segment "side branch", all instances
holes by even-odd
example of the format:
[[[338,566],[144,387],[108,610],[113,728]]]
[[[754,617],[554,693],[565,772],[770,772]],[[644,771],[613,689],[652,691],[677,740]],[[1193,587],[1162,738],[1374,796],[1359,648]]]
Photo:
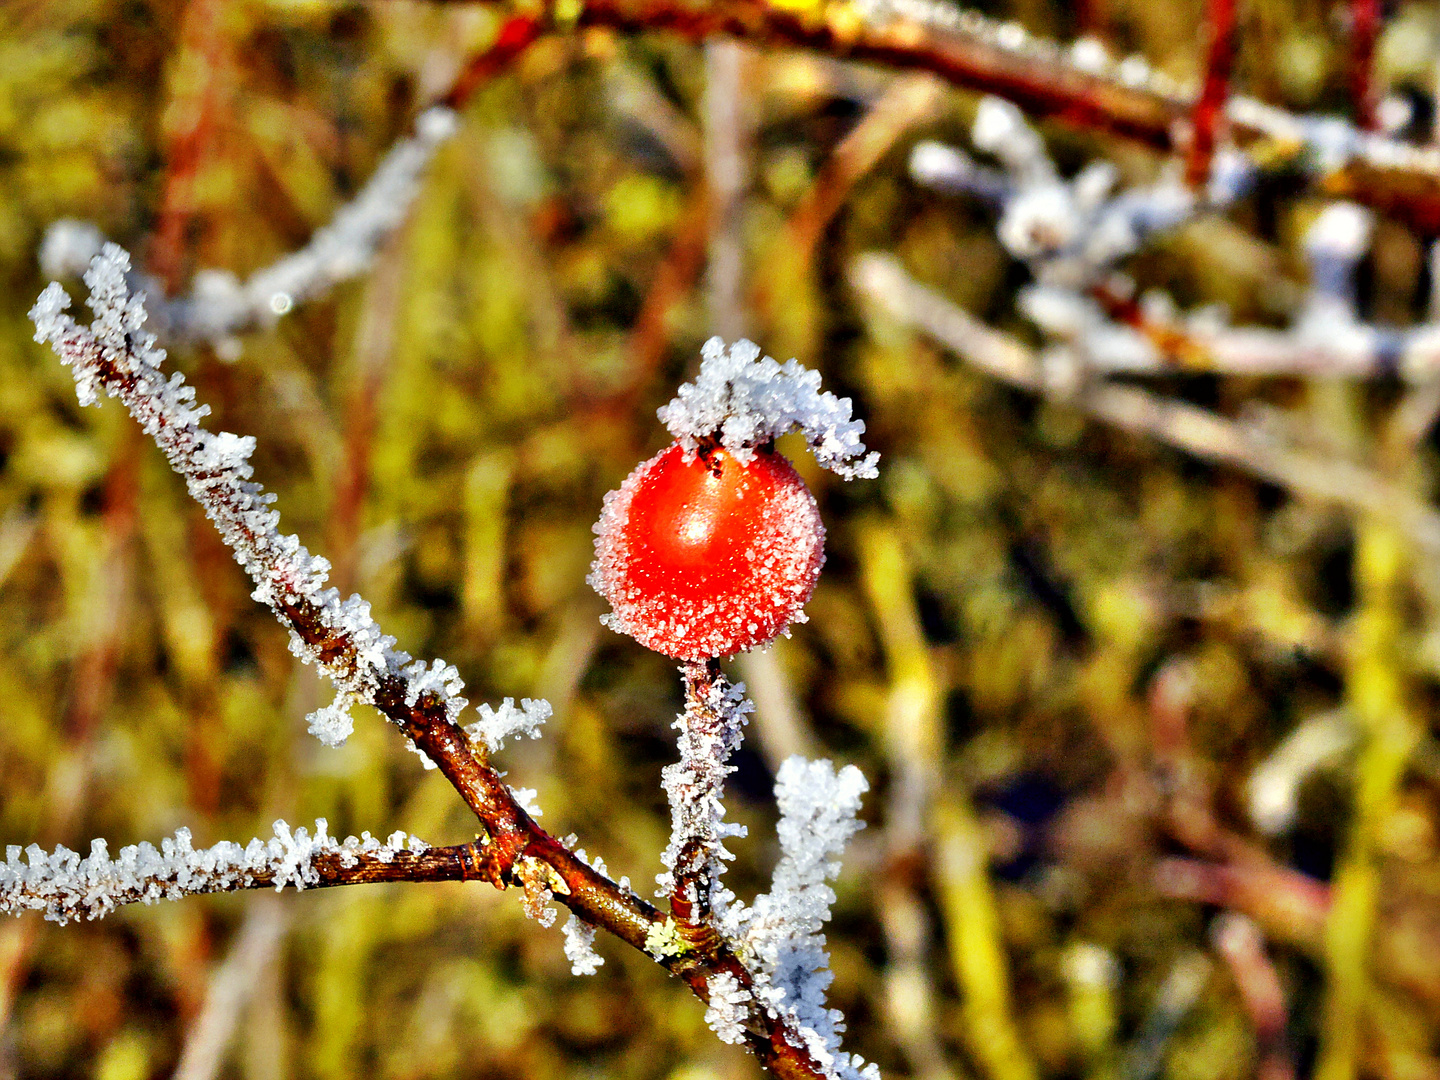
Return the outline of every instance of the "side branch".
[[[1236,0],[1209,0],[1207,7],[1209,38],[1205,79],[1192,114],[1192,132],[1187,164],[1187,181],[1192,188],[1200,189],[1208,179],[1219,127],[1229,91],[1229,83],[1235,48],[1236,18]]]
[[[245,847],[225,840],[208,849],[194,849],[188,828],[163,841],[159,849],[147,843],[125,847],[111,860],[105,840],[94,840],[87,858],[62,846],[49,853],[34,845],[26,849],[11,845],[0,868],[0,913],[17,915],[28,910],[43,911],[47,919],[63,924],[75,919],[98,919],[120,906],[136,903],[149,904],[193,895],[292,885],[298,890],[390,881],[432,882],[473,880],[481,876],[480,842],[436,848],[397,831],[384,844],[369,835],[337,841],[328,836],[325,819],[318,820],[314,837],[303,827],[292,832],[284,821],[275,822],[273,840],[252,839]]]

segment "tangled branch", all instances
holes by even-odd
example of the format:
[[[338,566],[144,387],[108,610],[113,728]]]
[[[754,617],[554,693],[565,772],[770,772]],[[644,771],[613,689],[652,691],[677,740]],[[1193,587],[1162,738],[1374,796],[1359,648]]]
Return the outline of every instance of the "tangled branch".
[[[7,871],[13,897],[6,910],[43,906],[57,917],[100,913],[117,903],[268,884],[339,884],[368,880],[439,880],[485,880],[501,888],[522,887],[527,913],[549,926],[551,899],[570,909],[566,950],[576,968],[593,970],[586,927],[603,927],[680,976],[704,1002],[718,1002],[712,1021],[782,1077],[878,1077],[838,1050],[838,1024],[813,993],[782,1006],[764,969],[753,973],[718,932],[677,936],[673,922],[544,830],[488,761],[507,736],[532,731],[549,707],[529,702],[481,710],[481,720],[462,729],[463,686],[455,669],[442,661],[412,662],[374,622],[363,599],[323,588],[329,565],[279,530],[271,496],[251,480],[252,438],[206,431],[199,423],[208,412],[177,372],[167,380],[159,372],[164,356],[145,326],[144,298],[128,291],[129,254],[110,243],[85,274],[95,321],[86,329],[64,313],[70,300],[57,283],[47,288],[31,311],[38,341],[48,341],[73,373],[82,405],[96,402],[100,390],[119,398],[184,479],[256,585],[254,593],[290,629],[292,652],[315,665],[337,685],[337,701],[311,716],[311,732],[332,745],[349,734],[348,705],[364,701],[389,718],[448,779],[484,826],[486,836],[476,844],[362,862],[355,848],[299,834],[286,843],[277,827],[277,848],[221,846],[200,854],[189,851],[187,834],[153,857],[153,849],[126,849],[118,876],[102,842],[87,862],[71,852],[35,853],[28,869],[20,866],[18,848]],[[94,897],[88,891],[92,879],[102,883]]]

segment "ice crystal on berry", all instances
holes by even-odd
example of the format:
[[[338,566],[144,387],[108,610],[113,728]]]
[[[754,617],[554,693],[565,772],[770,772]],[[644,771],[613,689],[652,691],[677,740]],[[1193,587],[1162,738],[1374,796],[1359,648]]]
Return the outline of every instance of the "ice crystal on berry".
[[[762,359],[760,347],[747,340],[740,340],[727,349],[722,339],[714,336],[703,345],[701,370],[695,382],[682,385],[675,399],[658,411],[659,418],[687,452],[693,452],[706,439],[715,439],[743,465],[749,462],[755,449],[796,428],[804,434],[819,464],[848,479],[876,477],[879,453],[867,452],[860,437],[866,428],[862,420],[852,418],[851,401],[820,390],[820,375],[791,360],[782,365],[769,356]]]

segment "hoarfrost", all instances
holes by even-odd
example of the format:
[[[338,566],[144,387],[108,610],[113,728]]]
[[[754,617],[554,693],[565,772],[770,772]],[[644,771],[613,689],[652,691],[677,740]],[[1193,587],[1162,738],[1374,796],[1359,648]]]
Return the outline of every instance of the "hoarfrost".
[[[30,311],[37,341],[50,343],[74,377],[81,405],[95,404],[101,389],[121,401],[182,477],[256,586],[252,598],[271,607],[287,626],[303,615],[315,645],[291,629],[290,650],[305,663],[315,663],[337,688],[334,701],[308,717],[310,730],[330,746],[342,743],[352,727],[346,710],[356,701],[374,701],[383,682],[401,679],[409,705],[432,694],[453,721],[465,705],[457,670],[437,659],[430,667],[399,650],[371,617],[369,604],[356,594],[343,601],[336,589],[324,587],[331,566],[324,558],[311,555],[296,536],[279,533],[279,514],[270,507],[275,498],[254,481],[249,459],[255,448],[254,437],[210,432],[199,426],[209,407],[194,404],[194,391],[177,372],[166,379],[159,369],[166,356],[146,329],[145,296],[131,294],[127,280],[131,257],[119,246],[107,243],[84,276],[95,319],[87,330],[65,313],[71,300],[56,282],[46,288]],[[548,705],[532,703],[529,713],[548,712]]]
[[[719,917],[727,906],[731,895],[718,884],[724,861],[735,857],[723,846],[725,838],[745,836],[745,826],[726,822],[723,801],[724,779],[735,770],[729,759],[741,742],[743,726],[754,707],[744,696],[744,684],[730,684],[721,676],[702,682],[691,679],[685,709],[673,726],[681,732],[679,740],[680,760],[662,769],[662,783],[670,802],[672,821],[670,841],[661,858],[667,871],[657,876],[660,897],[674,893],[678,879],[692,881],[698,877],[709,883],[709,907]],[[686,898],[693,904],[702,898],[693,895]]]
[[[263,881],[273,883],[278,892],[290,884],[300,891],[322,881],[314,861],[318,855],[335,855],[343,868],[353,866],[363,857],[389,862],[402,851],[423,852],[429,845],[398,831],[382,844],[367,833],[338,842],[329,836],[327,821],[317,819],[313,836],[303,827],[292,830],[284,820],[275,821],[271,840],[253,839],[244,845],[224,840],[209,848],[194,849],[190,829],[182,828],[156,848],[148,842],[122,848],[112,860],[105,839],[92,840],[88,858],[61,846],[50,853],[33,844],[23,850],[17,845],[7,846],[4,865],[0,865],[0,913],[17,914],[27,910],[43,911],[46,919],[64,924],[74,919],[97,919],[128,903],[151,904],[195,894],[244,889]]]
[[[531,817],[537,819],[543,815],[543,811],[535,801],[539,791],[531,788],[508,788],[517,805]]]
[[[572,912],[562,927],[564,938],[564,954],[571,964],[572,975],[594,975],[604,963],[604,959],[592,948],[597,928],[584,922]]]
[[[705,1021],[723,1042],[734,1044],[743,1043],[745,1036],[745,1022],[751,997],[734,976],[722,971],[711,978],[708,986],[710,998],[705,1014]]]
[[[520,737],[539,738],[541,724],[552,715],[552,708],[546,700],[524,698],[517,709],[513,698],[506,697],[498,708],[493,709],[487,704],[481,704],[477,710],[479,719],[465,728],[468,735],[494,753],[502,749],[507,738]]]
[[[782,850],[769,893],[759,896],[750,910],[733,909],[726,923],[755,968],[757,997],[776,1014],[788,1018],[800,1032],[806,1048],[835,1078],[879,1078],[878,1069],[839,1049],[844,1022],[841,1012],[826,1007],[825,993],[833,979],[822,929],[836,896],[827,882],[838,874],[841,865],[835,858],[864,823],[856,819],[868,784],[858,768],[850,765],[837,772],[828,760],[810,762],[798,756],[787,759],[777,773],[776,796],[781,815],[777,831]]]
[[[680,386],[676,398],[657,412],[661,421],[687,451],[694,451],[702,439],[715,438],[743,465],[751,460],[754,450],[797,427],[805,436],[819,464],[848,479],[876,477],[879,453],[867,453],[861,440],[866,425],[852,416],[850,400],[820,390],[820,373],[804,368],[794,358],[782,365],[769,356],[762,359],[759,347],[747,340],[739,340],[727,350],[723,340],[714,336],[702,347],[702,364],[696,381]]]

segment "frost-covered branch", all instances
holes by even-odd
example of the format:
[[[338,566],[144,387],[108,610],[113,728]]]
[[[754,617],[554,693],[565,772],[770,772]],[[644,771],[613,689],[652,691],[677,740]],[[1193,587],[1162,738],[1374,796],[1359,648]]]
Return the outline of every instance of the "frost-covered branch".
[[[932,72],[957,87],[1003,97],[1035,117],[1056,117],[1071,125],[1115,134],[1166,152],[1185,151],[1199,87],[1182,84],[1138,55],[1112,57],[1098,40],[1086,37],[1066,45],[1030,33],[1018,22],[998,20],[941,0],[868,0],[827,5],[834,18],[814,18],[809,11],[746,0],[715,0],[700,7],[680,0],[583,0],[565,13],[565,25],[610,27],[628,33],[667,31],[696,41],[724,34],[759,45],[806,48],[832,56]],[[1319,181],[1373,207],[1393,213],[1426,232],[1440,231],[1440,147],[1413,144],[1360,128],[1342,117],[1294,113],[1243,95],[1229,96],[1223,117],[1241,146],[1263,141],[1272,164],[1298,166]]]
[[[1225,418],[1207,410],[1134,387],[1104,382],[1076,383],[1074,359],[1049,353],[1042,355],[1014,337],[987,326],[944,297],[912,279],[892,256],[870,253],[857,258],[849,274],[854,287],[889,317],[922,330],[969,364],[1015,387],[1052,396],[1098,419],[1151,438],[1208,461],[1234,467],[1308,497],[1339,503],[1392,522],[1423,550],[1440,553],[1440,514],[1394,482],[1346,460],[1311,456],[1285,444],[1259,425]]]
[[[159,283],[133,272],[131,287],[149,294],[150,331],[167,344],[208,342],[226,359],[239,354],[238,334],[272,324],[300,304],[326,294],[337,285],[364,274],[388,236],[404,222],[434,152],[455,132],[459,120],[452,109],[436,105],[419,116],[413,134],[392,146],[358,195],[340,208],[329,223],[316,231],[308,244],[242,281],[229,271],[212,269],[196,273],[190,294],[167,300]],[[66,219],[52,224],[39,252],[42,271],[53,279],[81,274],[104,247],[103,235],[91,224]]]
[[[668,947],[675,923],[603,872],[603,868],[539,828],[521,800],[529,792],[511,790],[487,760],[506,738],[531,734],[550,709],[542,702],[505,703],[463,730],[458,720],[465,704],[457,670],[441,661],[413,663],[377,625],[359,596],[343,601],[324,585],[329,565],[279,530],[273,499],[250,477],[254,438],[206,431],[199,423],[208,412],[177,373],[167,379],[159,372],[164,355],[145,328],[144,297],[132,295],[126,280],[130,257],[116,245],[107,245],[85,275],[96,320],[84,328],[64,313],[70,300],[57,283],[47,288],[31,312],[37,340],[49,342],[73,372],[81,404],[95,403],[101,390],[121,401],[166,455],[255,582],[254,598],[269,605],[291,632],[291,650],[326,673],[338,687],[336,702],[311,717],[311,729],[327,741],[339,742],[351,728],[346,706],[361,700],[387,716],[443,773],[485,826],[485,839],[456,850],[457,867],[432,873],[523,887],[527,912],[549,926],[552,900],[569,908],[575,918],[566,924],[566,952],[577,972],[599,966],[590,946],[590,928],[603,927],[684,979],[703,1001],[730,984],[750,1002],[732,1029],[771,1070],[784,1077],[840,1077],[814,1048],[825,1046],[794,1014],[764,1005],[752,992],[753,979],[730,943],[714,932]],[[198,856],[179,838],[153,855],[139,848],[122,856],[120,877],[102,844],[87,863],[72,853],[38,854],[29,866],[20,862],[18,849],[9,865],[13,910],[37,906],[66,917],[102,912],[121,902],[264,884],[329,884],[357,878],[359,868],[344,865],[354,851],[315,851],[315,839],[296,834],[277,851],[221,846]],[[415,879],[385,867],[368,867],[369,880]],[[394,860],[432,858],[411,852]],[[350,877],[329,871],[332,862]]]
[[[741,952],[755,972],[755,992],[762,1002],[791,1021],[804,1034],[809,1052],[841,1080],[879,1080],[878,1068],[840,1050],[840,1035],[845,1029],[843,1015],[825,1004],[825,993],[833,979],[822,931],[836,897],[828,882],[839,874],[838,856],[862,825],[857,816],[868,784],[858,768],[848,765],[837,773],[831,762],[792,757],[782,764],[776,779],[776,797],[781,816],[777,828],[782,855],[773,876],[771,891],[756,898],[753,907],[736,906],[723,921],[727,932],[741,941]],[[724,1036],[725,1013],[712,996],[712,1025]]]
[[[724,847],[725,838],[745,836],[745,827],[726,822],[723,801],[725,778],[735,771],[729,760],[742,741],[742,729],[754,707],[744,696],[744,684],[731,685],[720,672],[717,661],[696,661],[685,664],[685,709],[673,725],[679,732],[680,761],[664,768],[661,779],[671,807],[672,827],[670,841],[661,859],[667,870],[657,878],[661,896],[669,897],[677,919],[684,925],[698,925],[712,916],[722,917],[731,895],[719,885],[725,861],[735,857]]]
[[[997,158],[1004,165],[1003,173],[977,165],[963,151],[936,143],[921,143],[912,150],[910,170],[916,181],[944,190],[970,192],[1001,207],[998,238],[1013,257],[1028,264],[1042,288],[1082,290],[1105,278],[1124,259],[1136,252],[1152,235],[1176,228],[1201,211],[1227,206],[1252,188],[1257,171],[1247,157],[1232,148],[1223,148],[1213,157],[1207,182],[1198,192],[1186,183],[1178,161],[1171,164],[1156,182],[1115,192],[1119,171],[1108,162],[1094,162],[1069,180],[1062,179],[1039,135],[1015,105],[994,96],[981,101],[971,132],[975,147]]]
[[[251,479],[254,437],[210,432],[199,425],[209,407],[194,405],[194,391],[177,371],[167,379],[159,371],[165,355],[146,328],[144,296],[131,295],[126,276],[130,268],[128,252],[109,243],[84,275],[95,320],[87,329],[65,314],[70,299],[57,283],[49,285],[30,312],[37,341],[49,342],[74,375],[81,405],[95,404],[100,390],[119,399],[158,445],[254,582],[253,599],[266,604],[292,629],[291,650],[305,663],[315,663],[336,686],[336,701],[309,716],[310,731],[330,746],[341,744],[353,727],[347,708],[358,701],[375,703],[385,694],[395,694],[411,709],[425,696],[442,705],[452,724],[466,704],[457,670],[437,659],[432,665],[412,661],[371,618],[369,605],[356,594],[343,602],[336,590],[324,588],[330,564],[308,552],[296,536],[279,533],[279,514],[270,507],[275,498]]]
[[[192,895],[269,887],[303,889],[385,881],[469,880],[479,876],[479,843],[433,848],[414,837],[398,831],[382,842],[368,834],[339,841],[329,836],[324,818],[317,820],[313,835],[302,826],[293,831],[283,819],[273,823],[273,839],[253,839],[244,846],[226,840],[208,848],[193,848],[190,830],[183,828],[157,848],[148,843],[124,847],[112,860],[106,841],[95,839],[86,858],[62,846],[48,853],[36,845],[7,847],[5,863],[0,865],[0,913],[18,915],[26,911],[42,911],[46,919],[63,924],[76,919],[99,919],[120,906],[135,903],[151,904]]]
[[[1013,105],[991,97],[980,104],[972,133],[976,146],[1004,162],[1004,173],[977,164],[960,149],[923,142],[912,150],[911,173],[920,182],[946,191],[970,193],[1001,208],[997,236],[1012,256],[1028,265],[1037,280],[1019,291],[1018,306],[1058,347],[1048,357],[1057,371],[1140,374],[1200,371],[1228,374],[1376,377],[1396,374],[1418,383],[1440,375],[1440,324],[1427,322],[1400,329],[1363,322],[1355,305],[1354,273],[1369,247],[1374,217],[1360,205],[1342,202],[1327,207],[1308,230],[1304,244],[1311,277],[1306,300],[1289,329],[1230,326],[1221,310],[1211,307],[1182,315],[1167,294],[1154,290],[1135,300],[1118,269],[1155,234],[1176,228],[1201,211],[1224,208],[1250,190],[1256,173],[1245,156],[1232,148],[1217,153],[1203,198],[1182,182],[1177,166],[1157,182],[1112,193],[1117,171],[1105,161],[1086,166],[1072,180],[1061,179],[1039,136]]]

